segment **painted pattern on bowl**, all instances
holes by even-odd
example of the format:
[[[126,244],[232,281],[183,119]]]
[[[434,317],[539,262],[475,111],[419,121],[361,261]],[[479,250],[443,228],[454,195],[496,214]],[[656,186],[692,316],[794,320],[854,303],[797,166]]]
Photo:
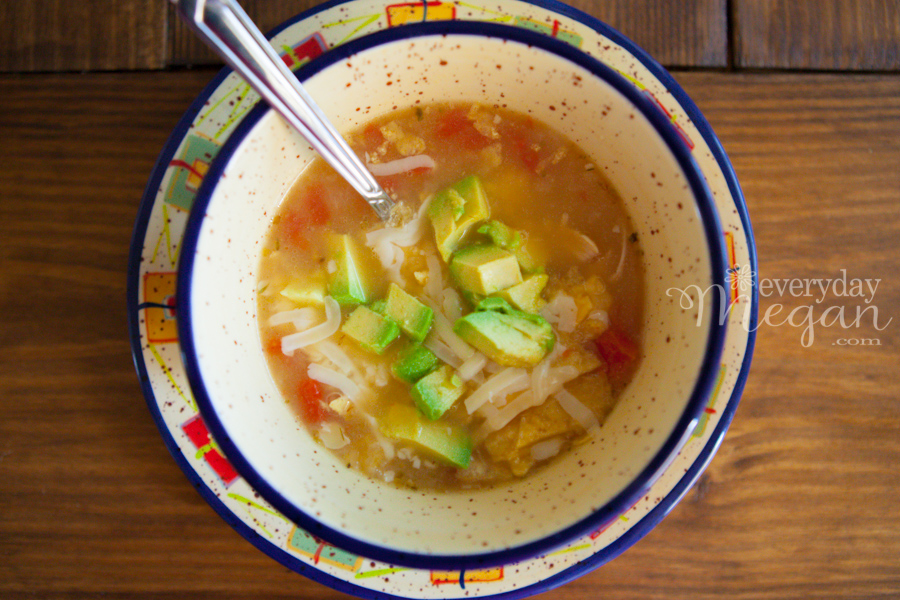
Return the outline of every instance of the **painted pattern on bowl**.
[[[153,176],[136,230],[129,296],[137,361],[151,407],[170,449],[191,477],[201,482],[201,492],[228,521],[270,555],[299,571],[341,590],[366,596],[378,592],[408,597],[449,597],[511,593],[519,595],[541,591],[565,581],[615,556],[658,521],[704,468],[726,428],[742,385],[752,340],[745,328],[754,318],[755,295],[741,296],[741,290],[730,284],[731,301],[738,301],[729,313],[729,338],[715,387],[696,430],[673,465],[647,494],[619,519],[550,556],[476,572],[434,572],[418,569],[398,569],[363,559],[324,544],[294,526],[257,498],[254,491],[230,467],[196,415],[196,405],[186,384],[173,317],[174,275],[186,213],[211,159],[248,110],[255,96],[233,76],[219,77],[191,110],[167,147]],[[599,53],[642,92],[655,100],[691,148],[716,199],[732,266],[755,264],[750,235],[738,189],[720,147],[704,122],[688,121],[686,110],[697,111],[656,65],[636,59],[624,48],[625,40],[614,41],[595,29],[603,27],[560,5],[541,6],[516,2],[483,7],[429,3],[426,16],[421,4],[385,6],[377,3],[355,2],[327,6],[276,34],[276,46],[290,49],[284,59],[290,64],[354,36],[410,20],[452,15],[457,18],[499,20],[544,31],[594,54]]]

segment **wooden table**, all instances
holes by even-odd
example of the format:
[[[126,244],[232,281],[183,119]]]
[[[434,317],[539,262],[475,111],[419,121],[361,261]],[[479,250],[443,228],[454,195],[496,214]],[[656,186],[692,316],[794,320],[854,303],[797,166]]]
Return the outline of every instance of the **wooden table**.
[[[731,157],[746,197],[758,244],[761,280],[769,280],[752,372],[732,426],[713,462],[694,488],[658,527],[613,562],[543,596],[556,599],[631,598],[851,599],[900,597],[900,92],[900,8],[894,0],[827,0],[822,2],[735,0],[582,2],[578,5],[609,20],[661,58],[703,111]],[[253,547],[220,519],[188,482],[165,448],[147,409],[131,359],[125,303],[126,269],[132,227],[153,162],[181,115],[215,73],[215,67],[182,68],[211,61],[172,20],[161,0],[79,2],[2,0],[0,9],[0,215],[0,598],[82,599],[91,598],[337,598],[346,596],[285,569]],[[879,280],[870,309],[855,327],[851,318],[866,299],[831,293],[821,300],[775,283],[840,278]],[[247,2],[255,17],[271,25],[310,2]],[[805,315],[821,318],[828,307],[844,307],[849,325],[817,323],[811,343],[804,345]],[[792,310],[799,327],[783,322]]]

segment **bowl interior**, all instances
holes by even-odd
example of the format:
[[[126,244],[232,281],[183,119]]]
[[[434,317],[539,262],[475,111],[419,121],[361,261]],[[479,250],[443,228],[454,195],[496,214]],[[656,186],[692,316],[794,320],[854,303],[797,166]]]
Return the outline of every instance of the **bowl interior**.
[[[306,530],[363,555],[416,566],[457,564],[466,557],[504,557],[546,550],[601,525],[629,507],[665,467],[691,432],[718,364],[719,339],[716,297],[700,293],[724,275],[724,259],[714,214],[704,188],[688,162],[671,150],[675,133],[663,135],[664,119],[623,91],[622,82],[607,72],[601,76],[553,44],[515,37],[490,37],[468,33],[410,33],[318,68],[303,84],[341,131],[349,131],[380,115],[415,104],[454,100],[496,104],[531,115],[569,136],[603,169],[623,198],[644,251],[645,287],[643,362],[597,437],[519,483],[465,493],[414,492],[373,481],[347,468],[308,435],[281,397],[266,369],[256,321],[256,276],[262,239],[286,191],[314,155],[308,144],[271,111],[263,110],[229,141],[201,191],[188,232],[180,280],[182,336],[188,370],[202,413],[226,455],[259,493]],[[685,290],[694,304],[686,309],[681,293],[671,294],[671,289]]]

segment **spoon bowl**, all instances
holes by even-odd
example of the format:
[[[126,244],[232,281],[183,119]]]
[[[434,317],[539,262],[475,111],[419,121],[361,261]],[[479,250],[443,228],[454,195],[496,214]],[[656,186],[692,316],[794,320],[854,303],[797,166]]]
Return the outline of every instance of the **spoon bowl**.
[[[291,125],[298,130],[313,147],[366,201],[383,221],[389,220],[394,203],[290,71],[246,13],[235,0],[171,0],[180,14],[193,30],[218,54]]]

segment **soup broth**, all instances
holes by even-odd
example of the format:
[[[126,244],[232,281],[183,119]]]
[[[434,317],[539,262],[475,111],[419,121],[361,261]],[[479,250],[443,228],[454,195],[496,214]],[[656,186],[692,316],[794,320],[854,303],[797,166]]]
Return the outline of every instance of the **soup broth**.
[[[643,287],[639,244],[618,196],[597,165],[570,141],[526,115],[473,104],[437,104],[393,113],[349,135],[349,142],[397,204],[392,221],[386,225],[329,166],[317,158],[296,181],[282,203],[266,238],[259,272],[258,309],[261,339],[275,383],[313,436],[349,465],[371,477],[405,486],[445,490],[486,485],[524,476],[597,432],[639,362]]]

